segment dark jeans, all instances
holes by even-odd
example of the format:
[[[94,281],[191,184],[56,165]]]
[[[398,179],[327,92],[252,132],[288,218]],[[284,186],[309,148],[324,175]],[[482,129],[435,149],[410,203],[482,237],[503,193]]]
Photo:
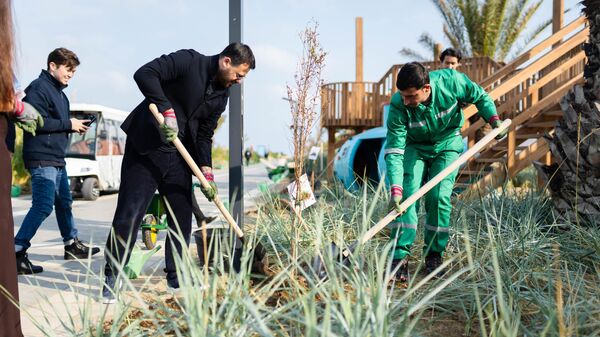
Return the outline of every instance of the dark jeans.
[[[78,232],[75,227],[72,212],[72,196],[69,187],[67,172],[64,167],[55,167],[50,166],[44,167],[30,168],[32,193],[32,206],[24,219],[22,224],[15,238],[15,244],[22,246],[24,250],[31,246],[30,240],[31,240],[42,223],[51,213],[54,207],[56,217],[63,241],[66,242],[76,237]]]
[[[179,225],[179,230],[167,210],[168,226],[178,234],[180,229],[187,246],[190,240],[192,208],[191,201],[192,185],[191,172],[184,160],[177,152],[164,152],[157,150],[145,155],[139,155],[129,143],[126,147],[121,170],[121,181],[117,205],[112,225],[112,230],[108,238],[105,251],[106,258],[105,275],[112,275],[117,273],[118,269],[114,266],[110,256],[123,267],[127,264],[131,250],[134,246],[142,219],[156,190],[168,200]],[[176,270],[173,247],[181,257],[182,251],[182,246],[180,241],[168,234],[166,239],[165,256],[167,278],[176,278]]]

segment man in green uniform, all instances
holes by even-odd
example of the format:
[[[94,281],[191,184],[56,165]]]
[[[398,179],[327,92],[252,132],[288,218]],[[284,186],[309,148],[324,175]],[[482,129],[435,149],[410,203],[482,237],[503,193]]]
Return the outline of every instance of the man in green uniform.
[[[461,108],[461,103],[471,103],[476,105],[479,115],[495,128],[499,127],[501,122],[496,113],[494,102],[484,90],[465,75],[452,69],[442,69],[428,73],[424,66],[414,61],[403,66],[399,72],[396,85],[399,91],[392,96],[387,124],[387,143],[385,149],[385,156],[388,178],[391,185],[391,201],[390,208],[400,211],[401,201],[415,193],[422,185],[424,179],[435,176],[457,159],[463,150],[462,136],[460,130],[465,120]],[[430,273],[442,264],[442,256],[448,240],[451,210],[451,196],[458,169],[446,177],[425,195],[425,207],[427,214],[425,225],[425,245],[424,249],[426,270]],[[402,282],[408,281],[408,256],[416,235],[418,220],[416,202],[392,223],[392,239],[396,241],[392,263],[396,279]],[[502,138],[507,132],[503,132],[496,139]]]

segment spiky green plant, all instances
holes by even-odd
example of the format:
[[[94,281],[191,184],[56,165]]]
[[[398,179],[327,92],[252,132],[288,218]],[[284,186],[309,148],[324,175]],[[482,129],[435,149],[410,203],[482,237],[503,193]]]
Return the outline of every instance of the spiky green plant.
[[[518,195],[508,190],[492,193],[480,200],[457,203],[452,218],[452,231],[445,259],[446,275],[438,280],[420,273],[422,238],[415,244],[411,260],[412,282],[404,286],[391,282],[389,231],[385,231],[352,254],[350,266],[344,266],[328,253],[326,247],[332,240],[342,247],[355,240],[386,213],[386,195],[381,185],[375,188],[364,187],[360,194],[351,194],[336,186],[323,190],[318,203],[306,212],[296,246],[301,248],[298,261],[292,258],[289,248],[294,237],[290,212],[279,203],[279,194],[264,194],[254,223],[246,225],[248,243],[259,239],[268,250],[267,276],[253,275],[245,266],[239,274],[227,272],[230,235],[224,234],[222,254],[212,262],[208,274],[200,267],[193,251],[177,261],[182,290],[174,296],[166,292],[164,282],[150,270],[139,280],[126,282],[125,293],[116,305],[104,307],[93,300],[99,293],[99,276],[90,272],[80,280],[85,286],[72,284],[71,293],[84,300],[77,306],[66,303],[52,303],[53,309],[68,305],[68,315],[61,316],[61,330],[43,316],[34,317],[40,330],[48,336],[311,336],[562,336],[594,336],[600,333],[600,228],[584,229],[572,225],[567,232],[549,210],[553,207],[545,194],[531,189]],[[313,256],[323,255],[328,271],[328,281],[321,280],[309,266]],[[250,260],[252,244],[245,248],[244,259]]]
[[[524,36],[525,30],[532,17],[540,7],[542,0],[535,1],[531,4],[529,0],[518,0],[512,1],[500,0],[432,0],[444,20],[444,35],[454,49],[462,51],[465,56],[488,56],[497,61],[504,61],[511,51],[516,55],[550,25],[551,20],[547,20],[533,29],[528,35]],[[432,49],[433,44],[427,43]]]

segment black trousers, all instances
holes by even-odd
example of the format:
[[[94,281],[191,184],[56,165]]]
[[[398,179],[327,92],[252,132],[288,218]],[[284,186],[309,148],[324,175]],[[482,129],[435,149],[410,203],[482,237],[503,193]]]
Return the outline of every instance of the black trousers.
[[[121,182],[117,206],[112,225],[112,230],[108,238],[105,251],[106,264],[105,269],[105,275],[112,275],[117,273],[118,269],[114,266],[110,256],[123,267],[127,264],[130,252],[136,240],[142,219],[156,190],[168,201],[178,222],[178,229],[167,209],[168,226],[176,233],[182,232],[186,245],[189,245],[191,230],[192,204],[191,200],[192,188],[191,171],[187,164],[178,152],[165,152],[157,150],[145,155],[140,155],[129,143],[126,147],[121,170]],[[167,278],[171,279],[176,278],[176,270],[173,247],[181,257],[182,249],[181,241],[168,234],[165,245],[165,258]]]

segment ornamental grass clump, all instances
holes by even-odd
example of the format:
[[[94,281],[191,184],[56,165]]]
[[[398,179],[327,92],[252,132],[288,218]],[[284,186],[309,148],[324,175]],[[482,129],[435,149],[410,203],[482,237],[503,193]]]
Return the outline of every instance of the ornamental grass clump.
[[[265,274],[253,274],[248,266],[253,251],[244,251],[242,272],[231,272],[229,253],[233,237],[228,234],[214,236],[223,244],[222,252],[205,267],[201,267],[193,247],[178,261],[181,290],[174,294],[167,291],[163,277],[161,261],[145,271],[139,280],[127,280],[117,305],[105,306],[99,303],[101,276],[89,271],[71,286],[71,295],[80,299],[78,306],[66,302],[51,304],[57,310],[64,306],[69,315],[61,315],[60,335],[50,323],[51,312],[33,317],[45,335],[93,336],[438,336],[592,336],[600,334],[600,229],[579,227],[561,222],[554,218],[547,195],[535,189],[520,194],[496,192],[476,201],[457,201],[452,218],[451,236],[444,262],[447,273],[440,279],[421,273],[422,236],[412,249],[411,282],[406,284],[391,281],[389,231],[385,230],[352,254],[349,265],[344,265],[323,248],[332,241],[342,247],[354,241],[386,213],[387,196],[381,183],[378,187],[363,186],[361,193],[351,194],[334,184],[323,190],[317,204],[304,212],[302,230],[295,236],[292,212],[279,202],[281,195],[265,193],[261,196],[258,210],[246,228],[247,241],[259,240],[267,251]],[[317,254],[321,254],[328,269],[328,279],[324,281],[311,269],[310,261]],[[290,249],[292,244],[299,248],[297,257],[293,257]]]

